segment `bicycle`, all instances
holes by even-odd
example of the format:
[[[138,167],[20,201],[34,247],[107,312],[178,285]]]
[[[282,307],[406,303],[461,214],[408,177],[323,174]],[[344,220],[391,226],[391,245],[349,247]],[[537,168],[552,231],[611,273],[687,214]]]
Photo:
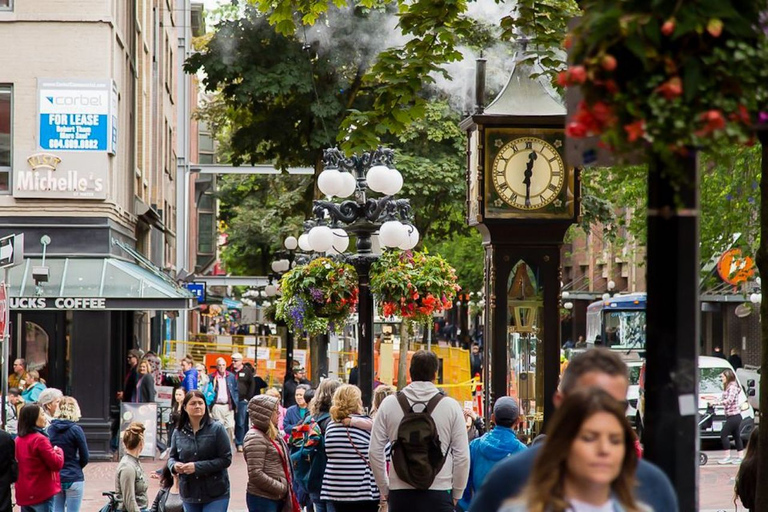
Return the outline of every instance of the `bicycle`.
[[[99,512],[117,512],[120,502],[120,501],[117,497],[117,492],[113,491],[109,491],[107,492],[103,492],[102,495],[107,497],[109,501],[106,505],[99,510]]]

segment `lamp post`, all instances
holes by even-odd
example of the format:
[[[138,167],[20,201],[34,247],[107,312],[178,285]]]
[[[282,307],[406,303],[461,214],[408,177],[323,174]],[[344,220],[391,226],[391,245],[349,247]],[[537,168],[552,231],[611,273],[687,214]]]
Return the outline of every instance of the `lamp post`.
[[[411,208],[408,199],[397,199],[393,197],[401,190],[403,183],[402,175],[393,167],[394,150],[379,147],[375,150],[348,157],[337,148],[326,148],[323,157],[324,170],[318,177],[318,188],[330,200],[316,200],[313,204],[316,225],[310,229],[306,241],[313,251],[324,253],[341,253],[349,242],[347,237],[353,234],[356,238],[355,253],[344,257],[355,268],[358,275],[359,298],[358,309],[358,365],[363,403],[367,407],[371,406],[373,387],[373,335],[374,307],[369,285],[371,264],[379,257],[373,252],[373,237],[377,232],[382,246],[406,250],[415,247],[419,239],[419,232],[411,223]],[[354,194],[354,198],[338,203],[331,201],[332,197],[347,198]],[[378,198],[369,197],[371,192],[381,194]]]

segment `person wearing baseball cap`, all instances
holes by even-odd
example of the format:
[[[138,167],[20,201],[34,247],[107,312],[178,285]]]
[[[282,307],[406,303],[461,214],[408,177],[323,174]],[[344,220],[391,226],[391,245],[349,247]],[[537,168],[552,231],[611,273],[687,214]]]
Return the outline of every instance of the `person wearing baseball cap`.
[[[491,418],[494,427],[491,431],[476,439],[472,440],[469,446],[470,454],[470,469],[468,481],[462,499],[458,502],[462,510],[468,510],[473,496],[476,491],[482,484],[486,476],[496,463],[515,453],[525,450],[526,446],[518,440],[514,428],[517,424],[519,419],[519,407],[516,399],[506,396],[502,396],[496,400]]]

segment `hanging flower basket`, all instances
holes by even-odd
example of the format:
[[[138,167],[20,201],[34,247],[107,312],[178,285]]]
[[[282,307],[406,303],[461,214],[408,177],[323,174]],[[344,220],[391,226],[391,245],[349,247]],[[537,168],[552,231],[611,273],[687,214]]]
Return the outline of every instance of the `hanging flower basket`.
[[[357,274],[353,267],[347,264],[336,262],[328,258],[318,258],[305,265],[298,266],[288,272],[281,278],[280,285],[282,295],[276,302],[276,318],[285,321],[292,332],[299,333],[305,332],[311,336],[322,334],[343,327],[350,315],[354,313],[358,302]]]
[[[582,3],[584,14],[566,41],[566,47],[571,47],[571,66],[559,75],[560,86],[580,88],[583,98],[567,127],[568,136],[575,138],[599,135],[606,147],[621,155],[648,149],[661,157],[685,156],[690,148],[752,140],[752,122],[764,122],[768,72],[768,46],[764,32],[766,0],[694,0],[675,2],[617,2],[613,0],[588,0]]]
[[[452,300],[459,288],[455,271],[442,257],[429,255],[425,252],[417,252],[392,250],[384,253],[371,269],[371,290],[379,304],[380,313],[385,317],[395,315],[405,319],[422,323],[431,320],[434,314],[452,308]]]

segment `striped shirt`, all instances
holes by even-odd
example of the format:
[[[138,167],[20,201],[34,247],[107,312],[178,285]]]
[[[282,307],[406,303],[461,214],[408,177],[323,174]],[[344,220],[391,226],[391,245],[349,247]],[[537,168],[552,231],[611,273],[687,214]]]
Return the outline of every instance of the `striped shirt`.
[[[370,432],[356,427],[346,427],[336,422],[329,422],[325,434],[325,447],[327,458],[327,462],[321,489],[321,500],[336,501],[379,501],[380,493],[373,476],[368,460],[368,452],[370,440]]]

